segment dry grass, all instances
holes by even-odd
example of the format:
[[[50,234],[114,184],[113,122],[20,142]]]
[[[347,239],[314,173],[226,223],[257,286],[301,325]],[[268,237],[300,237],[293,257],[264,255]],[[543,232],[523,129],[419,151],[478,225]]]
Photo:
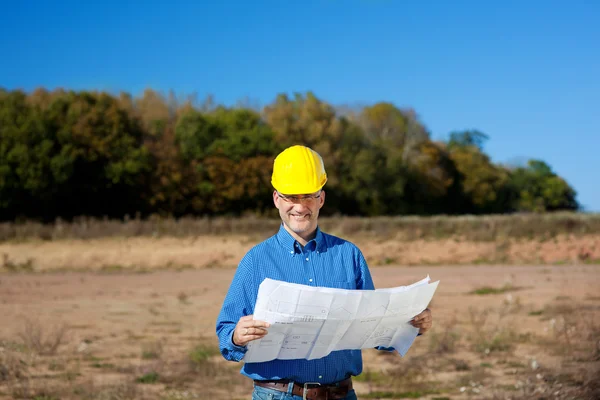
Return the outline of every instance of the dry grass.
[[[96,384],[93,380],[89,380],[77,385],[73,389],[73,394],[78,398],[88,400],[134,400],[140,398],[140,391],[135,383],[128,379],[121,379],[116,382],[108,384]]]
[[[600,333],[595,320],[600,314],[599,308],[590,309],[583,304],[575,304],[572,308],[558,307],[554,304],[548,304],[543,310],[554,318],[571,317],[568,322],[543,336],[534,336],[518,331],[514,320],[506,317],[515,314],[522,321],[521,312],[505,302],[501,306],[482,309],[471,308],[467,317],[461,320],[454,316],[441,323],[429,336],[429,352],[408,356],[402,363],[394,363],[393,357],[377,353],[378,362],[369,366],[356,381],[366,386],[362,398],[376,399],[401,398],[454,398],[463,396],[488,399],[524,399],[553,397],[560,399],[575,398],[592,399],[600,395],[600,386],[595,378],[600,371],[599,343]],[[555,366],[545,359],[548,353],[565,346],[568,350],[560,353],[560,362]],[[538,355],[523,359],[521,348]],[[575,340],[579,343],[578,349],[572,346]],[[567,336],[562,326],[569,326]],[[572,313],[576,309],[581,309],[583,313]],[[458,352],[464,358],[455,358]]]
[[[60,355],[54,352],[40,359],[37,348],[1,342],[0,351],[0,399],[5,394],[14,399],[52,400],[58,399],[113,400],[126,400],[143,398],[160,400],[169,399],[199,399],[208,396],[219,396],[220,392],[235,383],[236,372],[218,359],[220,354],[213,341],[206,338],[201,338],[186,352],[176,352],[168,356],[164,351],[164,342],[160,341],[150,342],[143,345],[139,361],[131,363],[123,359],[108,360],[80,352]],[[101,378],[109,372],[110,379]],[[40,326],[41,331],[49,329]]]
[[[106,274],[139,273],[165,269],[181,271],[188,269],[235,268],[239,261],[250,248],[269,236],[216,236],[207,235],[187,238],[162,237],[158,238],[145,237],[82,239],[70,239],[47,241],[0,242],[0,254],[4,254],[4,264],[0,263],[0,273],[36,273],[48,271],[95,271]],[[419,265],[508,264],[563,264],[567,261],[572,264],[594,264],[600,261],[600,235],[566,236],[557,237],[551,241],[540,243],[536,240],[513,240],[512,244],[499,250],[494,242],[471,242],[455,239],[425,240],[404,240],[398,236],[376,237],[359,234],[354,237],[345,237],[361,248],[370,266]],[[189,293],[180,292],[180,301],[185,304]],[[580,258],[583,251],[590,256],[584,261]]]
[[[113,400],[248,399],[251,383],[239,374],[240,364],[225,361],[219,354],[214,329],[214,320],[231,275],[230,271],[205,270],[137,275],[50,274],[38,275],[13,275],[2,277],[0,285],[0,327],[13,326],[0,332],[0,399],[104,399]],[[412,398],[433,399],[486,399],[567,398],[592,399],[600,396],[597,378],[600,373],[600,299],[594,295],[597,266],[573,266],[569,269],[561,267],[521,267],[449,267],[432,271],[432,278],[442,275],[440,288],[433,305],[434,327],[424,337],[419,337],[405,358],[399,358],[398,354],[364,350],[364,373],[354,379],[359,398],[370,399]],[[412,280],[413,276],[421,276],[425,268],[374,269],[374,278],[389,285]],[[479,296],[468,293],[474,287],[502,287],[502,280],[524,290]],[[60,324],[55,324],[57,312],[70,322],[68,330],[61,334]],[[8,314],[18,307],[28,318]]]
[[[29,318],[25,318],[24,325],[18,335],[25,347],[39,355],[55,355],[58,349],[64,342],[69,329],[65,324],[61,324],[49,330],[38,320],[34,320]]]
[[[540,241],[547,241],[560,235],[577,235],[596,234],[600,232],[600,214],[563,213],[498,215],[482,216],[442,216],[420,217],[415,216],[393,217],[321,217],[320,222],[324,230],[344,236],[354,236],[362,234],[381,237],[396,236],[405,240],[457,238],[469,241],[499,241],[507,239],[536,239]],[[154,217],[146,220],[126,218],[124,221],[86,218],[81,217],[69,223],[59,220],[52,224],[43,224],[31,221],[16,223],[0,223],[0,241],[40,239],[44,240],[89,239],[108,237],[130,238],[135,237],[172,237],[181,238],[208,235],[263,235],[272,233],[280,225],[280,220],[254,217],[234,218],[217,217],[213,218],[183,218],[179,219]]]
[[[158,269],[221,268],[234,268],[246,252],[255,244],[274,234],[280,225],[280,220],[252,217],[230,218],[208,218],[105,220],[80,218],[70,223],[59,221],[46,225],[30,221],[19,223],[0,223],[0,272],[23,273],[63,270],[93,270],[105,273],[120,273],[124,271],[145,272]],[[370,266],[387,265],[532,264],[600,264],[600,214],[554,213],[486,216],[380,217],[367,218],[353,217],[325,217],[320,219],[320,226],[325,232],[343,237],[360,246]],[[185,303],[185,292],[180,300]]]
[[[460,335],[460,331],[457,326],[458,322],[456,315],[454,315],[451,319],[446,322],[442,322],[440,329],[437,329],[431,332],[429,336],[429,349],[432,354],[440,355],[447,354],[451,354],[456,351]]]

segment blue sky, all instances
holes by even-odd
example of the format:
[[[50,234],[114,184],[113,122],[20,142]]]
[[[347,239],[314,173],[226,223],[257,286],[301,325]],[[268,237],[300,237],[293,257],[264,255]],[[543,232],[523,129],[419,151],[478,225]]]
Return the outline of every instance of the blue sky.
[[[473,1],[331,0],[309,1],[129,1],[66,1],[22,1],[6,3],[0,13],[0,88],[32,90],[37,87],[127,91],[137,96],[146,87],[183,94],[214,95],[219,103],[232,104],[245,96],[267,105],[279,93],[314,91],[317,96],[333,104],[371,104],[383,100],[414,109],[434,139],[444,139],[451,130],[477,129],[491,136],[484,149],[496,163],[535,157],[546,161],[578,191],[578,201],[589,211],[600,212],[599,156],[600,138],[600,1],[513,1],[491,2]]]

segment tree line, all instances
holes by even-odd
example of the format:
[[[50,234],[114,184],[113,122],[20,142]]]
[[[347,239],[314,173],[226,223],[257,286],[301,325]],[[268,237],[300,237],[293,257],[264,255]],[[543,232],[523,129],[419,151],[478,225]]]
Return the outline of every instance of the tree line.
[[[329,104],[311,92],[293,95],[279,94],[273,102],[261,108],[242,104],[230,107],[216,104],[209,98],[201,103],[192,96],[182,100],[170,93],[167,97],[149,89],[136,99],[128,93],[112,94],[104,92],[37,89],[32,92],[0,90],[0,220],[34,219],[48,221],[59,217],[67,220],[79,216],[122,218],[127,215],[195,216],[216,215],[273,215],[270,179],[274,157],[287,146],[298,144],[310,146],[322,155],[328,175],[327,201],[322,214],[373,216],[384,215],[481,214],[575,210],[579,208],[574,189],[542,160],[529,160],[525,165],[513,166],[495,164],[483,150],[487,135],[476,130],[450,132],[446,140],[434,141],[414,111],[383,102],[357,109],[343,109]]]

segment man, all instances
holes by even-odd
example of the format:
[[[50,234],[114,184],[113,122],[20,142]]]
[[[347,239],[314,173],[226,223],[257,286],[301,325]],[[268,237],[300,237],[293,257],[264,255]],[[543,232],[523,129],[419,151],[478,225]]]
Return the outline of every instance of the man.
[[[282,220],[278,233],[255,246],[240,261],[217,320],[216,329],[223,358],[233,361],[242,361],[249,342],[264,337],[268,331],[269,323],[253,320],[254,307],[260,283],[266,278],[313,286],[352,289],[373,290],[374,286],[367,264],[361,252],[354,244],[321,231],[318,225],[319,212],[325,201],[324,187],[327,177],[321,156],[310,148],[302,146],[292,146],[279,154],[275,160],[272,176],[273,200]],[[360,350],[335,351],[320,359],[273,360],[268,362],[243,364],[241,373],[254,380],[253,399],[311,399],[357,399],[352,386],[351,377],[362,373],[362,359]],[[412,325],[419,328],[419,335],[424,333],[433,325],[430,310],[426,310],[413,319]],[[390,348],[378,348],[382,350],[394,350]]]

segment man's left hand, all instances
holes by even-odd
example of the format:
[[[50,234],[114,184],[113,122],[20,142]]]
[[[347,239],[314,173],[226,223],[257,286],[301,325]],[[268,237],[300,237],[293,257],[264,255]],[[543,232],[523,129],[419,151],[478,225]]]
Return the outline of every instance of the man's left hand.
[[[431,312],[428,308],[416,316],[411,320],[411,323],[414,327],[419,328],[419,334],[423,334],[429,330],[432,326],[432,316]]]

